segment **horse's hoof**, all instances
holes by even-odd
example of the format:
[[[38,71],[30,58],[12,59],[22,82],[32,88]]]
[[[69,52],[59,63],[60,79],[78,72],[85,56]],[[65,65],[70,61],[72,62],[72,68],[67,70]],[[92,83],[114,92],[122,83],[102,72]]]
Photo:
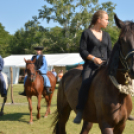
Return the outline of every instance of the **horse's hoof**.
[[[47,118],[48,116],[49,115],[45,115],[44,118]]]
[[[34,124],[32,123],[34,122],[29,122],[30,125]]]

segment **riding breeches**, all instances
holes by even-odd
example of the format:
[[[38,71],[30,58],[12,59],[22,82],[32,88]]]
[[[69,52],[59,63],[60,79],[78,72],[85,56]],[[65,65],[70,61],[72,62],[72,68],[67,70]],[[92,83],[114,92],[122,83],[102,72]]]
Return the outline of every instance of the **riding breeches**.
[[[42,75],[42,76],[44,80],[44,86],[47,87],[51,87],[50,81],[47,75]],[[25,76],[24,81],[24,86],[27,78],[27,77],[28,76]]]
[[[78,98],[78,103],[76,107],[77,110],[83,110],[88,97],[88,94],[89,90],[93,77],[93,76],[95,72],[95,70],[91,69],[87,69],[89,70],[83,70],[82,75],[82,83],[81,87],[79,91]]]
[[[1,94],[3,95],[7,95],[6,84],[3,76],[1,72],[0,73],[0,84]]]
[[[42,75],[42,76],[44,80],[44,85],[45,87],[49,87],[50,89],[51,86],[50,81],[47,75]]]

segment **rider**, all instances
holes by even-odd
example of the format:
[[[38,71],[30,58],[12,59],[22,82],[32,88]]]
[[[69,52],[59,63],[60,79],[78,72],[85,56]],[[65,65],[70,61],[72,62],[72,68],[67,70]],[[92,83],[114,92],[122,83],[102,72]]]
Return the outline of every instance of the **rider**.
[[[92,79],[96,69],[105,61],[110,57],[111,51],[112,50],[111,46],[111,42],[110,37],[108,33],[101,30],[101,28],[106,28],[108,24],[108,13],[102,10],[98,10],[93,16],[91,22],[88,29],[85,30],[82,34],[80,44],[80,54],[82,58],[83,58],[85,62],[83,67],[82,78],[82,83],[81,87],[79,91],[78,99],[78,103],[76,108],[77,112],[77,115],[75,119],[74,118],[74,123],[80,123],[82,118],[82,115],[85,104],[88,97],[89,88],[91,84]]]
[[[2,97],[6,97],[7,95],[6,84],[3,76],[1,72],[4,66],[4,61],[2,57],[1,56],[0,54],[0,80],[1,84],[0,82],[1,88],[0,86],[1,91],[1,95]]]
[[[32,59],[36,58],[35,67],[36,65],[36,70],[39,70],[40,72],[40,73],[44,79],[44,84],[46,91],[48,95],[51,94],[51,91],[49,90],[51,87],[50,81],[47,75],[47,63],[45,58],[46,57],[42,55],[42,51],[44,47],[42,46],[38,46],[34,48],[36,51],[37,55],[34,55],[31,60],[34,60]],[[25,89],[24,90],[22,93],[18,93],[21,95],[26,96]],[[24,86],[27,78],[27,75],[24,79]]]

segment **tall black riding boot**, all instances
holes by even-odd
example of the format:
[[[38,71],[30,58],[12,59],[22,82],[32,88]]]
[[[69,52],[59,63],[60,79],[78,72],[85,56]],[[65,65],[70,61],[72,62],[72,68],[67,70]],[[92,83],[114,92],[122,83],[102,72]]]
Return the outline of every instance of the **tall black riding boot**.
[[[77,114],[73,122],[77,124],[80,124],[82,119],[82,115],[83,111],[82,110],[78,110]]]
[[[49,95],[53,92],[52,91],[51,92],[49,87],[46,87],[46,91],[47,95]]]
[[[26,96],[26,93],[24,88],[24,91],[20,93],[19,94],[19,95]]]

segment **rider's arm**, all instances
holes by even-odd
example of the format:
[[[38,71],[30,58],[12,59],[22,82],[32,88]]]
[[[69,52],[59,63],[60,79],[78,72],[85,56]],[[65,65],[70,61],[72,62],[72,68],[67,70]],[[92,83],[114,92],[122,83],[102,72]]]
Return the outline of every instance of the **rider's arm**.
[[[89,52],[87,50],[87,43],[88,33],[87,35],[86,31],[84,31],[81,36],[80,45],[80,54],[83,59],[86,60],[88,55],[89,55]]]
[[[47,63],[45,57],[43,55],[43,64],[39,70],[40,70],[41,74],[46,74],[47,72]]]

